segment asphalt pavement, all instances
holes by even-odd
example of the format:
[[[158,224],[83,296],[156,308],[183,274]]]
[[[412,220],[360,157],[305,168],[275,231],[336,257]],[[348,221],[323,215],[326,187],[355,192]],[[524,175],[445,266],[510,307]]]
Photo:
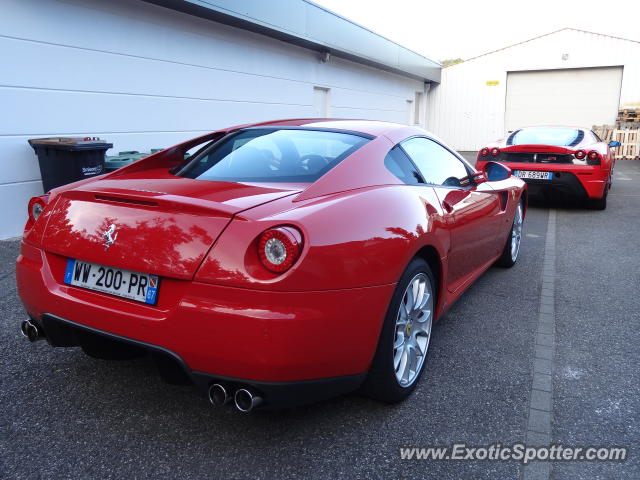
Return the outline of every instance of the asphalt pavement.
[[[522,479],[523,467],[515,461],[401,461],[398,448],[408,446],[509,444],[526,441],[534,366],[534,354],[549,211],[555,209],[555,330],[551,437],[552,443],[632,447],[626,462],[554,462],[549,475],[555,479],[640,478],[637,447],[640,443],[639,298],[640,275],[640,162],[619,162],[606,212],[556,205],[534,204],[529,207],[519,261],[512,269],[492,268],[482,276],[435,327],[427,369],[414,395],[400,405],[388,406],[354,395],[291,410],[242,415],[230,408],[214,409],[192,387],[163,384],[148,361],[107,362],[88,358],[78,348],[52,349],[44,342],[31,344],[19,334],[19,323],[26,317],[15,289],[14,262],[19,250],[19,241],[0,241],[0,478],[266,478],[351,478]]]

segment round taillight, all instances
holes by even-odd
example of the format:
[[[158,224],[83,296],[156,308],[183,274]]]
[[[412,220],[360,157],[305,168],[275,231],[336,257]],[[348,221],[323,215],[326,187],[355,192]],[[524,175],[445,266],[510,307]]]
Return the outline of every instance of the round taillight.
[[[484,157],[488,156],[489,152],[489,149],[485,147],[486,148],[481,149],[480,154]]]
[[[599,159],[599,155],[598,152],[594,151],[590,151],[588,154],[589,161],[590,160],[595,160]]]
[[[494,156],[498,156],[500,152],[500,150],[499,149],[494,147],[494,148],[491,149],[491,155]]]
[[[269,270],[276,273],[282,273],[289,269],[299,257],[302,247],[302,235],[298,230],[290,226],[283,226],[270,229],[264,232],[260,237],[258,243],[258,249],[259,257],[263,265]]]
[[[41,197],[34,197],[29,201],[28,208],[28,212],[29,218],[33,223],[39,218],[43,211],[45,206],[45,200]]]
[[[574,153],[574,154],[577,159],[581,159],[585,158],[586,154],[587,153],[583,150],[579,150]]]

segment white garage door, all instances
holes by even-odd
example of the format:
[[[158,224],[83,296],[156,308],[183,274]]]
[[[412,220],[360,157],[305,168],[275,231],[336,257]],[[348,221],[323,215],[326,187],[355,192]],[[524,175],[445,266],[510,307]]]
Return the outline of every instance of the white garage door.
[[[507,78],[507,88],[505,122],[508,131],[531,125],[570,125],[590,127],[599,124],[613,124],[616,118],[619,103],[622,74],[622,67],[570,69],[520,72],[509,72]]]

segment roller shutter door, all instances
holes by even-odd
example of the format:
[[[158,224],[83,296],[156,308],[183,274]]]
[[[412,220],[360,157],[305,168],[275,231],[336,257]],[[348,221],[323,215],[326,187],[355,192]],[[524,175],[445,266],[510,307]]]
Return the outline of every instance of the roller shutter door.
[[[622,67],[608,67],[517,72],[509,72],[507,78],[505,124],[508,131],[531,125],[570,125],[590,127],[597,124],[613,124],[616,118],[619,102],[622,77]]]

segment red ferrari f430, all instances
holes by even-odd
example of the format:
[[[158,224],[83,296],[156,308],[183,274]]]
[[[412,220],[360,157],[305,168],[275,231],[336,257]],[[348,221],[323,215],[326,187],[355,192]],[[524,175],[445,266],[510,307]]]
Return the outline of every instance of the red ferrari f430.
[[[592,131],[588,129],[572,127],[529,127],[514,131],[505,138],[490,144],[478,152],[476,167],[481,168],[489,161],[497,161],[511,168],[514,175],[520,177],[528,184],[531,195],[549,197],[555,195],[579,200],[596,209],[605,210],[608,192],[611,187],[615,158],[611,149],[621,144],[616,141],[605,143]]]
[[[409,396],[425,367],[433,324],[490,265],[513,266],[518,256],[527,201],[526,185],[501,164],[488,161],[479,172],[436,138],[419,128],[373,121],[298,119],[227,128],[174,146],[114,172],[62,187],[32,199],[17,266],[18,290],[30,318],[22,323],[22,331],[30,340],[45,339],[53,346],[80,346],[90,357],[123,359],[150,353],[165,380],[194,383],[216,406],[231,402],[244,413],[260,406],[279,408],[313,401],[359,389],[373,398],[392,403]],[[197,150],[185,161],[185,152]]]

